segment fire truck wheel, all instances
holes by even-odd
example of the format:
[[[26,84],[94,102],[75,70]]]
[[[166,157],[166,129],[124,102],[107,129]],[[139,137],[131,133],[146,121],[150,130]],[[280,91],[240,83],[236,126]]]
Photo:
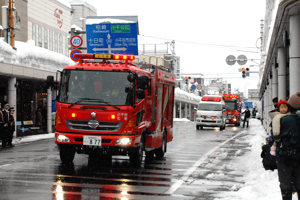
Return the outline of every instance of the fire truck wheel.
[[[144,146],[144,135],[142,135],[139,147],[137,147],[134,151],[130,152],[129,156],[130,160],[130,163],[135,166],[140,166],[142,163],[143,156]]]
[[[154,151],[153,150],[151,151],[145,152],[146,156],[146,159],[150,160],[151,158],[151,161],[154,157]]]
[[[163,158],[165,153],[167,150],[167,142],[166,133],[164,130],[162,145],[161,147],[155,150],[155,154],[157,158]]]
[[[200,125],[196,125],[196,130],[200,129]]]
[[[240,126],[240,123],[236,123],[235,126]]]
[[[60,158],[63,163],[72,163],[74,159],[75,155],[75,150],[73,149],[60,149]]]

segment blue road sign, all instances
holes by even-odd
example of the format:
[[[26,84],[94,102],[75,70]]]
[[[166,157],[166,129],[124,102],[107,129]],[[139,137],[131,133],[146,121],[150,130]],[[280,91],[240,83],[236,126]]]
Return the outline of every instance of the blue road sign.
[[[112,23],[114,24],[108,23],[103,23],[99,24],[86,24],[87,53],[106,53],[125,54],[138,55],[138,46],[137,27],[137,23]]]
[[[76,62],[80,59],[74,57],[74,54],[77,53],[81,53],[83,52],[78,49],[73,49],[75,50],[72,50],[70,54],[70,58],[75,62]]]
[[[253,107],[253,102],[244,102],[245,107],[245,109],[247,105],[249,109],[252,109]]]

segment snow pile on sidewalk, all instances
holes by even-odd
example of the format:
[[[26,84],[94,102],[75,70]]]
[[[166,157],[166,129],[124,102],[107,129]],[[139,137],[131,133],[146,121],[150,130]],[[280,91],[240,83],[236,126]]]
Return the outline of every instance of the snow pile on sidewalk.
[[[255,119],[251,119],[249,129],[244,129],[248,131],[247,132],[248,136],[246,137],[249,141],[250,151],[242,157],[237,157],[231,164],[230,168],[238,169],[236,171],[243,171],[244,175],[243,180],[244,184],[237,183],[233,188],[232,186],[232,191],[229,191],[218,194],[216,200],[282,200],[279,185],[277,170],[272,171],[263,169],[262,160],[260,156],[261,152],[261,147],[262,143],[265,143],[265,138],[268,137],[264,129],[259,120]],[[293,200],[298,199],[296,194],[293,195]]]

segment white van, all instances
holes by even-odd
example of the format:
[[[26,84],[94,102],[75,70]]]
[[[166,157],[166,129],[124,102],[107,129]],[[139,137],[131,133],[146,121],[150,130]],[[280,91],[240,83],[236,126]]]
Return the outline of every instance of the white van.
[[[203,127],[220,127],[220,131],[225,129],[226,121],[226,116],[225,101],[222,96],[218,95],[206,95],[204,96],[203,96],[199,104],[197,109],[195,109],[195,113],[196,129],[203,129]]]

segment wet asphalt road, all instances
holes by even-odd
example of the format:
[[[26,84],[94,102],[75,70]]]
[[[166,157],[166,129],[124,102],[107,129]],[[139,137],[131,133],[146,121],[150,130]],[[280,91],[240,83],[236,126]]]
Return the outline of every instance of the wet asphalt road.
[[[206,128],[197,131],[194,122],[174,122],[174,140],[167,145],[167,152],[163,160],[145,160],[140,168],[132,167],[129,163],[128,157],[121,156],[113,157],[112,164],[88,163],[88,155],[75,155],[74,164],[67,165],[61,164],[57,147],[53,140],[46,140],[20,144],[11,148],[0,149],[0,200],[72,200],[91,200],[108,199],[129,200],[133,199],[150,200],[173,200],[192,199],[207,200],[214,199],[216,194],[221,191],[227,191],[235,185],[239,183],[242,173],[229,167],[233,157],[242,156],[247,150],[248,144],[243,142],[246,132],[240,127],[227,126],[225,130],[221,131],[217,128]]]

